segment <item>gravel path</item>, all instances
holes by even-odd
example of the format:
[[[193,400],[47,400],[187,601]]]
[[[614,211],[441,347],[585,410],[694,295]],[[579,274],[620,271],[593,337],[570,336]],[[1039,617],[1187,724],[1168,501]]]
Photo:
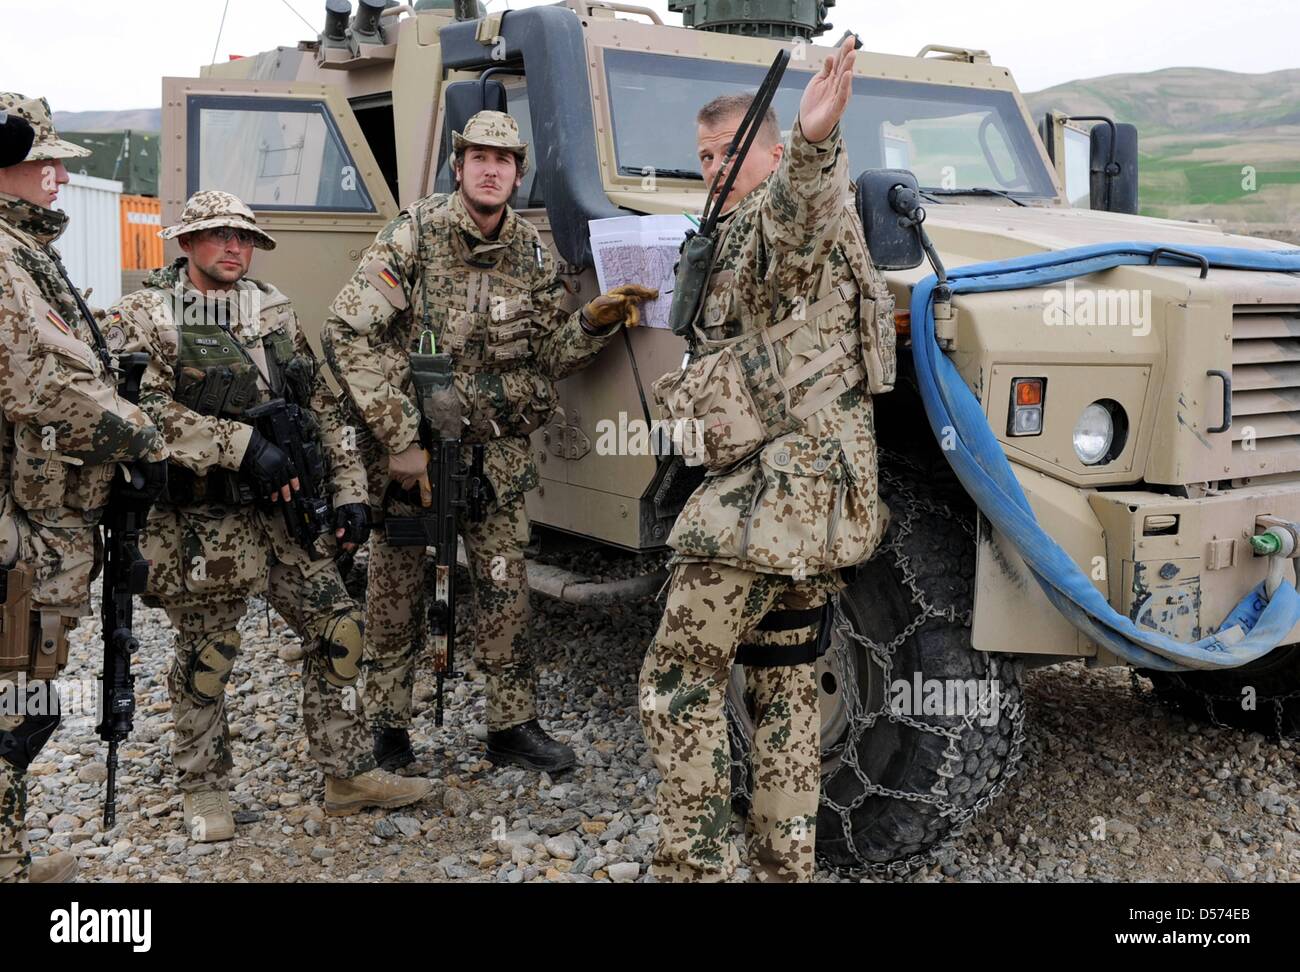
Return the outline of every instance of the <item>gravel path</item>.
[[[644,880],[657,822],[652,810],[656,774],[642,739],[636,708],[636,675],[660,610],[651,600],[599,611],[533,597],[544,722],[578,751],[578,770],[556,780],[514,769],[498,771],[485,761],[482,680],[467,657],[468,680],[455,684],[443,730],[432,725],[432,678],[422,672],[416,698],[427,703],[414,732],[424,772],[437,781],[432,799],[409,809],[328,819],[320,809],[323,781],[305,753],[298,711],[298,640],[257,600],[241,625],[245,643],[228,696],[235,752],[238,837],[219,844],[193,844],[187,837],[167,761],[172,731],[163,677],[172,634],[161,611],[138,608],[137,711],[134,734],[122,747],[117,826],[101,830],[105,748],[94,735],[94,715],[70,715],[32,768],[30,811],[33,844],[70,848],[80,856],[83,881],[376,881],[449,879],[492,882]],[[1127,672],[1068,665],[1028,673],[1025,759],[1016,781],[947,856],[907,881],[1300,881],[1300,794],[1296,743],[1198,725],[1148,705],[1133,693]],[[75,688],[99,672],[98,620],[78,630],[64,684]],[[587,555],[583,572],[613,577],[631,567],[592,562]],[[823,871],[818,880],[846,880]]]

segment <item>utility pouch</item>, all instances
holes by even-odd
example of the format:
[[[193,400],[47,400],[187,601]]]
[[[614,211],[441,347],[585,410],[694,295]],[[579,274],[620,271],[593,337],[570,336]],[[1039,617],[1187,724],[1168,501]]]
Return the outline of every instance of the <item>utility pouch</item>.
[[[77,619],[62,616],[56,611],[30,611],[32,630],[30,639],[31,651],[28,675],[34,679],[52,679],[67,664],[69,652],[68,636]]]
[[[894,316],[895,301],[887,286],[881,281],[876,281],[872,287],[873,293],[869,296],[864,293],[860,301],[859,335],[862,356],[867,374],[868,391],[874,395],[893,391],[897,376],[896,333]]]
[[[656,399],[675,423],[682,424],[683,451],[687,465],[703,465],[710,470],[725,469],[756,452],[766,441],[765,427],[733,348],[725,347],[719,351],[694,359],[680,371],[663,376],[652,385]]]

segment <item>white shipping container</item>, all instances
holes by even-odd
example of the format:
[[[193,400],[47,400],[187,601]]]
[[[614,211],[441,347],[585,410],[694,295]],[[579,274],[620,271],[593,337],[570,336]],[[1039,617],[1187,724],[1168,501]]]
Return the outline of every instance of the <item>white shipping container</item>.
[[[120,201],[123,185],[120,181],[108,180],[77,174],[70,174],[70,183],[62,187],[54,208],[66,212],[69,217],[68,228],[55,244],[73,282],[84,293],[89,287],[94,289],[88,302],[92,308],[107,308],[121,297],[121,240]]]

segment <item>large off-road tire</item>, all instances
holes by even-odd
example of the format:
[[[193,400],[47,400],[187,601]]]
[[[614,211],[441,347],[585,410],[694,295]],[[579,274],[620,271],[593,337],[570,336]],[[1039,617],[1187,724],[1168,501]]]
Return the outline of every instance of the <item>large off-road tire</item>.
[[[818,855],[825,865],[846,872],[905,873],[927,862],[996,796],[1017,766],[1022,739],[1023,713],[1019,662],[1010,657],[974,651],[969,640],[975,566],[974,511],[934,475],[897,456],[881,453],[881,491],[893,513],[884,544],[839,597],[836,628],[827,655],[817,664],[822,706],[823,782],[816,834]],[[926,714],[891,705],[889,686],[901,680],[910,685],[915,675],[947,684],[984,686],[983,709]],[[728,708],[732,717],[733,781],[741,808],[749,796],[746,752],[753,728],[742,696],[743,672],[733,672]]]
[[[1151,679],[1157,700],[1167,707],[1197,720],[1262,733],[1271,737],[1300,737],[1300,644],[1277,647],[1265,657],[1240,668],[1228,670],[1169,673],[1140,670],[1141,674]]]

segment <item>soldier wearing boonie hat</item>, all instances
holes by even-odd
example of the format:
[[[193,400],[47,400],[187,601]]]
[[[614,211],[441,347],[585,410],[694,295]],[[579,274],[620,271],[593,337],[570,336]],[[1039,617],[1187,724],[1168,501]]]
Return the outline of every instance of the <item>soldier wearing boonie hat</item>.
[[[503,112],[483,110],[468,119],[463,132],[453,132],[453,150],[457,155],[468,146],[499,148],[512,152],[518,158],[518,174],[523,175],[527,169],[527,144],[521,141],[518,126],[514,118]]]
[[[7,457],[0,478],[0,570],[9,602],[4,632],[0,632],[0,882],[57,882],[71,877],[77,866],[74,856],[63,851],[32,860],[27,847],[25,821],[26,771],[60,723],[54,677],[68,661],[68,635],[90,611],[90,582],[100,557],[95,536],[117,464],[142,460],[161,462],[168,454],[162,436],[141,410],[122,399],[96,348],[93,322],[84,317],[53,245],[66,227],[68,216],[51,208],[61,186],[70,180],[61,160],[88,156],[88,150],[58,138],[46,100],[0,92],[0,394],[6,422],[0,423],[0,448]]]
[[[152,359],[141,383],[141,403],[167,435],[172,457],[168,489],[139,539],[142,552],[153,564],[143,599],[166,610],[177,633],[167,683],[174,723],[171,760],[178,773],[186,829],[196,842],[222,841],[236,834],[230,794],[234,769],[224,690],[234,672],[242,638],[237,627],[251,594],[262,594],[303,640],[302,713],[310,754],[325,772],[324,811],[342,816],[373,806],[392,808],[422,800],[432,786],[425,780],[407,780],[376,770],[365,715],[349,688],[360,672],[362,612],[349,596],[331,554],[336,543],[348,550],[368,536],[366,473],[350,447],[348,430],[288,297],[269,283],[249,277],[253,247],[269,250],[276,246],[245,202],[228,192],[204,189],[188,199],[178,222],[159,233],[165,239],[178,239],[184,255],[148,276],[142,289],[124,297],[110,312],[110,333],[117,331],[122,352],[146,351]],[[274,492],[285,503],[299,486],[299,473],[284,450],[261,433],[247,416],[251,406],[278,398],[312,415],[313,430],[299,429],[305,453],[326,457],[314,474],[332,502],[335,531],[306,547],[286,531],[283,517],[260,502]],[[195,549],[204,567],[202,579],[193,575]]]
[[[167,240],[208,229],[227,227],[243,230],[250,234],[256,247],[265,250],[274,250],[277,242],[256,224],[256,217],[252,210],[235,195],[219,190],[204,190],[196,193],[186,202],[179,222],[160,231],[159,235],[162,239]]]

